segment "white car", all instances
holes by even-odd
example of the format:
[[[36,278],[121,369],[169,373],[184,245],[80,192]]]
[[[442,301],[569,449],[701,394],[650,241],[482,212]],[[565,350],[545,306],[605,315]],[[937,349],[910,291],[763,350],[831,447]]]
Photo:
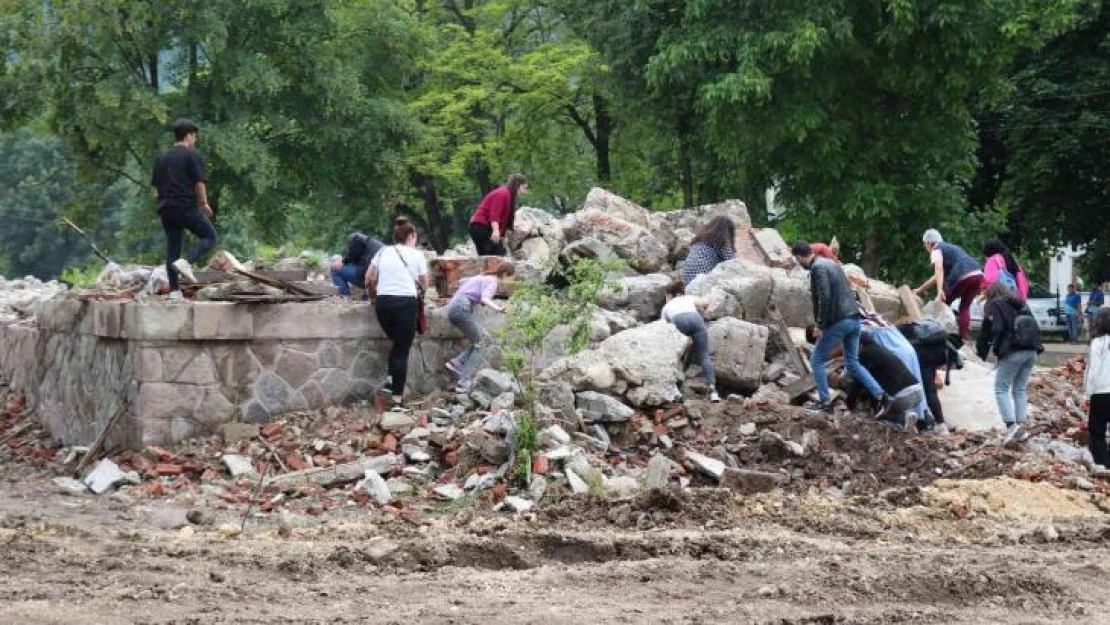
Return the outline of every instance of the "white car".
[[[1049,291],[1047,287],[1036,283],[1030,283],[1030,291],[1027,303],[1043,335],[1067,335],[1067,321],[1063,309],[1063,295],[1058,295]],[[981,298],[973,302],[971,309],[971,329],[977,332],[981,326],[983,315],[983,302]],[[953,312],[958,314],[958,306],[953,306]]]

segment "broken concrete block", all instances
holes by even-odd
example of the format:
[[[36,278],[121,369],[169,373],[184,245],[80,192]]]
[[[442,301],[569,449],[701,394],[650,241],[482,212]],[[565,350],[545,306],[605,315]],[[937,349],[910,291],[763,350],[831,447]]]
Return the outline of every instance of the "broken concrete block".
[[[672,463],[673,462],[661,454],[654,454],[648,463],[645,481],[645,485],[647,489],[664,488],[668,485]]]
[[[521,513],[528,511],[534,506],[534,503],[530,500],[515,496],[507,496],[504,501],[505,505],[514,512]]]
[[[326,487],[341,483],[352,482],[364,476],[366,470],[373,470],[380,474],[390,473],[401,460],[400,456],[392,454],[361,459],[356,461],[325,468],[311,468],[275,476],[265,480],[264,486],[275,486],[281,489],[290,489],[298,486],[312,484]]]
[[[543,429],[539,434],[539,442],[546,447],[552,448],[569,444],[571,440],[570,435],[560,426],[556,424]]]
[[[760,449],[765,456],[771,461],[782,460],[792,453],[785,440],[778,434],[768,429],[760,431],[759,443]]]
[[[384,431],[397,431],[403,434],[407,433],[415,427],[417,422],[416,418],[411,414],[396,412],[386,412],[382,414],[378,425]]]
[[[615,422],[621,422],[628,421],[635,414],[635,410],[625,405],[616,399],[593,391],[586,391],[576,394],[576,403],[578,408],[583,410],[586,421]]]
[[[372,563],[379,566],[389,560],[400,548],[399,544],[391,540],[384,538],[372,540],[363,550],[368,560]]]
[[[233,478],[247,477],[253,479],[258,477],[250,459],[244,456],[231,454],[226,454],[222,456],[222,460]]]
[[[93,470],[84,478],[84,482],[94,494],[103,494],[124,483],[137,483],[141,481],[137,473],[133,472],[124,473],[111,459],[102,459]]]
[[[54,477],[52,482],[62,494],[75,495],[84,495],[89,493],[89,488],[80,481],[69,477]]]
[[[629,476],[618,476],[604,479],[604,485],[605,491],[610,494],[618,496],[627,496],[635,494],[640,488],[640,483],[636,478]]]
[[[589,492],[589,488],[586,482],[576,472],[568,470],[566,474],[569,486],[574,494],[586,494]]]
[[[367,470],[364,474],[364,487],[374,498],[379,505],[387,505],[391,499],[392,491],[386,482],[377,471],[371,470]]]
[[[766,327],[731,317],[727,317],[710,323],[708,330],[710,353],[718,382],[725,386],[751,392],[757,390],[762,382],[765,356],[769,334]]]
[[[723,473],[721,480],[722,485],[734,491],[744,494],[752,494],[772,491],[786,484],[789,479],[782,474],[742,469],[726,468]]]
[[[685,458],[693,463],[697,469],[714,478],[720,480],[726,468],[725,463],[721,461],[690,450],[685,451]]]
[[[450,483],[440,485],[434,488],[433,491],[436,495],[444,499],[452,501],[459,499],[464,495],[464,490],[455,484]]]
[[[402,446],[402,452],[409,461],[416,463],[422,463],[430,461],[431,457],[424,447],[416,445],[407,444]]]
[[[235,446],[240,442],[246,440],[252,440],[259,437],[260,429],[258,424],[235,422],[226,423],[221,426],[221,433],[226,446]]]
[[[534,502],[538,504],[542,499],[546,492],[547,486],[547,479],[541,475],[533,475],[530,480],[528,488],[529,497]]]

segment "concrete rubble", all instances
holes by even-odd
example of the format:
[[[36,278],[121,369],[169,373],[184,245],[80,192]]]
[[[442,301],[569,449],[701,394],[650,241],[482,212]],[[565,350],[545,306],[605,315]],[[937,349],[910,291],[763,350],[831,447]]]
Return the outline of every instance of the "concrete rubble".
[[[791,404],[786,390],[803,375],[790,364],[781,327],[767,312],[774,306],[791,336],[812,320],[807,275],[795,268],[774,230],[753,230],[744,205],[736,201],[658,214],[596,188],[579,212],[562,217],[523,207],[508,242],[516,264],[532,274],[548,272],[554,259],[581,256],[624,259],[629,270],[611,277],[612,287],[591,317],[591,345],[581,352],[544,362],[535,379],[535,429],[522,426],[528,385],[492,365],[479,371],[467,396],[431,390],[408,411],[376,414],[347,391],[331,397],[329,379],[340,374],[338,349],[319,347],[310,355],[296,344],[268,355],[273,372],[257,370],[261,401],[272,401],[255,422],[227,420],[178,440],[143,441],[100,461],[79,486],[101,495],[121,486],[132,496],[225,508],[255,504],[260,515],[294,512],[315,516],[340,508],[373,507],[408,515],[419,506],[460,500],[524,515],[569,496],[628,498],[646,490],[724,488],[747,497],[777,489],[844,495],[927,484],[941,476],[1010,475],[1025,479],[1062,479],[1074,489],[1105,489],[1083,449],[1081,415],[1075,407],[1076,362],[1043,375],[1032,382],[1037,419],[1019,453],[992,443],[991,433],[962,431],[943,439],[899,435],[842,410],[828,419],[807,416]],[[688,292],[708,298],[712,355],[725,403],[708,405],[697,366],[687,362],[690,340],[658,317],[666,289],[677,272],[698,224],[715,215],[732,216],[740,231],[738,257],[691,283]],[[50,437],[32,438],[26,408],[13,398],[0,417],[0,451],[34,462],[56,461],[67,454]],[[241,365],[235,358],[211,359],[214,372],[164,350],[143,369],[158,369],[158,385],[185,380],[193,388],[216,384],[216,374]],[[494,260],[443,257],[433,266],[439,296]],[[879,312],[894,320],[900,313],[897,291],[854,270],[853,283],[866,290]],[[426,370],[439,369],[451,350],[423,346],[414,357]],[[384,363],[352,353],[354,370],[367,379]],[[203,393],[186,398],[196,406],[223,404]],[[319,387],[323,394],[310,407],[305,390]],[[57,481],[57,489],[78,491],[71,481]],[[195,315],[185,317],[193,327],[204,323]],[[35,311],[21,301],[10,309]],[[180,406],[166,398],[167,411]]]

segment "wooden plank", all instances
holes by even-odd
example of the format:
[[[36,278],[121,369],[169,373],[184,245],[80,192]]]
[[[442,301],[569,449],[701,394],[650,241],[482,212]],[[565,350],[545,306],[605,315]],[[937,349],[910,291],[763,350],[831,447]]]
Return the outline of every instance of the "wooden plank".
[[[864,288],[855,287],[854,290],[861,306],[869,313],[877,313],[873,302],[868,292]]]
[[[901,285],[898,290],[901,305],[906,317],[910,321],[916,321],[923,317],[920,306],[919,300],[916,294],[907,285]]]
[[[109,432],[119,418],[126,412],[126,408],[120,408],[112,416],[98,435],[76,467],[74,471],[74,477],[79,478],[81,473],[92,461],[99,452],[106,440]]]
[[[810,372],[807,362],[799,348],[794,342],[790,335],[789,329],[774,303],[769,303],[767,309],[767,313],[772,322],[775,324],[786,345],[788,355],[797,374],[804,377]]]
[[[235,274],[222,271],[210,271],[205,271],[195,272],[197,279],[196,285],[207,285],[237,280],[239,278]],[[298,282],[307,280],[307,270],[275,271],[262,271],[253,272],[261,276],[272,279],[287,282]]]

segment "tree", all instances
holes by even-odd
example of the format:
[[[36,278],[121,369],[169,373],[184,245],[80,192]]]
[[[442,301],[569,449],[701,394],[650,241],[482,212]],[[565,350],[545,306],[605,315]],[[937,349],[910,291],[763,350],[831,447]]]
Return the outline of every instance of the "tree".
[[[401,165],[401,148],[411,130],[402,100],[404,83],[410,75],[421,46],[411,14],[389,0],[268,0],[263,2],[162,0],[0,0],[0,8],[16,36],[10,38],[15,61],[6,73],[39,86],[50,129],[64,138],[89,174],[111,179],[123,178],[146,190],[153,155],[172,140],[166,124],[176,117],[191,117],[202,126],[200,149],[209,162],[212,204],[220,218],[247,218],[257,237],[274,241],[292,237],[294,223],[345,229],[351,223],[381,223],[390,182]],[[333,219],[295,219],[308,212]],[[153,209],[149,221],[138,225],[145,229],[153,226]]]
[[[1022,55],[1012,72],[1015,91],[999,109],[980,119],[982,166],[978,180],[978,203],[1009,205],[1009,242],[1028,253],[1050,253],[1056,246],[1069,244],[1088,247],[1082,262],[1090,280],[1110,280],[1110,224],[1105,217],[1110,197],[1110,166],[1104,156],[1110,140],[1110,25],[1110,7],[1102,1],[1083,24],[1050,41],[1043,51]]]

